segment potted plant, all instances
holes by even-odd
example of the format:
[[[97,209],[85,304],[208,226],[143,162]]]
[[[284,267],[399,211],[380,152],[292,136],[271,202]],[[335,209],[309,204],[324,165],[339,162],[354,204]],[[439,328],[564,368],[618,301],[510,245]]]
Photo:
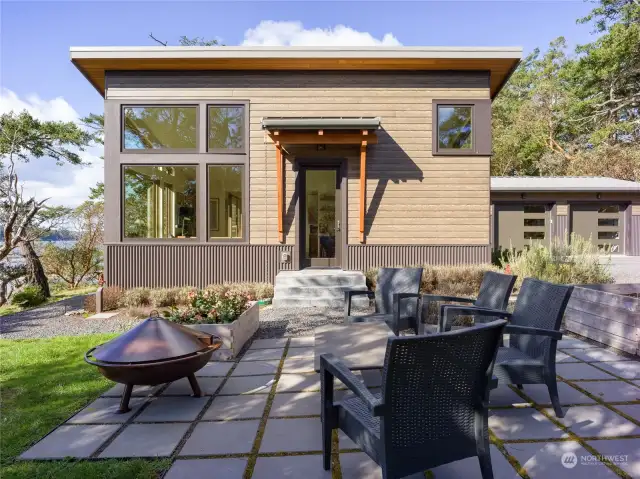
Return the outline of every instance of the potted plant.
[[[205,289],[188,293],[188,306],[180,308],[174,307],[164,313],[167,319],[221,338],[224,345],[215,353],[215,359],[224,360],[236,357],[244,345],[255,333],[259,326],[259,305],[250,294],[230,291],[218,292]]]

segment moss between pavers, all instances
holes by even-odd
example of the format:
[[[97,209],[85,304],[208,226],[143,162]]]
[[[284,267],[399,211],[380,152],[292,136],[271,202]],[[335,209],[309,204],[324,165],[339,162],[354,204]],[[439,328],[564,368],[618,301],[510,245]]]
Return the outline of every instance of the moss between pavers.
[[[531,479],[526,470],[519,462],[516,458],[509,453],[504,445],[504,442],[500,439],[489,429],[489,434],[490,442],[495,445],[519,475],[524,479]]]

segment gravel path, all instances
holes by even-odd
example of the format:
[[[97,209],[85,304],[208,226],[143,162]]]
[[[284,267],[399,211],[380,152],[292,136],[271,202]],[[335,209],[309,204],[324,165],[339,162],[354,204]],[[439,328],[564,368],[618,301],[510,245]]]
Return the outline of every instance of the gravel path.
[[[87,319],[80,316],[64,316],[65,312],[82,308],[84,296],[77,296],[65,300],[10,315],[0,317],[0,337],[6,339],[44,338],[58,336],[72,336],[99,333],[104,333],[125,331],[137,324],[139,320],[121,316],[115,316],[109,319],[93,320]]]

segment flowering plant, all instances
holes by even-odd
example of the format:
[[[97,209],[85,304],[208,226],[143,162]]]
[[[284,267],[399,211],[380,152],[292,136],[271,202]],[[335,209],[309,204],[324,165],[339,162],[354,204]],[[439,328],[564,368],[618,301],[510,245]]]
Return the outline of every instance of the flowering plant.
[[[183,324],[204,324],[227,323],[232,322],[248,309],[250,301],[254,299],[251,294],[246,294],[239,292],[226,291],[210,289],[191,291],[187,294],[188,302],[188,306],[181,308],[173,307],[164,313],[166,318],[172,321]]]

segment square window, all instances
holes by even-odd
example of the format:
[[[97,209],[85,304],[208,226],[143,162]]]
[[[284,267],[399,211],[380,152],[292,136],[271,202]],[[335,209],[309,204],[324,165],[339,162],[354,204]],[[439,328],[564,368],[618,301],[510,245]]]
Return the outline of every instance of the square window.
[[[438,122],[437,126],[438,144],[438,149],[471,150],[473,147],[473,129],[472,125],[473,107],[468,105],[438,105],[437,110]]]
[[[208,147],[209,151],[239,152],[243,152],[245,147],[245,109],[244,105],[217,105],[208,107]]]
[[[192,166],[128,165],[123,167],[122,185],[123,197],[123,237],[128,238],[150,238],[154,239],[177,238],[196,238],[196,191],[197,167]]]
[[[195,150],[197,146],[197,106],[133,106],[123,108],[123,114],[122,118],[123,128],[122,146],[124,150]]]
[[[243,199],[244,165],[209,165],[209,203],[208,207],[209,217],[209,237],[213,239],[241,239],[243,235]]]

